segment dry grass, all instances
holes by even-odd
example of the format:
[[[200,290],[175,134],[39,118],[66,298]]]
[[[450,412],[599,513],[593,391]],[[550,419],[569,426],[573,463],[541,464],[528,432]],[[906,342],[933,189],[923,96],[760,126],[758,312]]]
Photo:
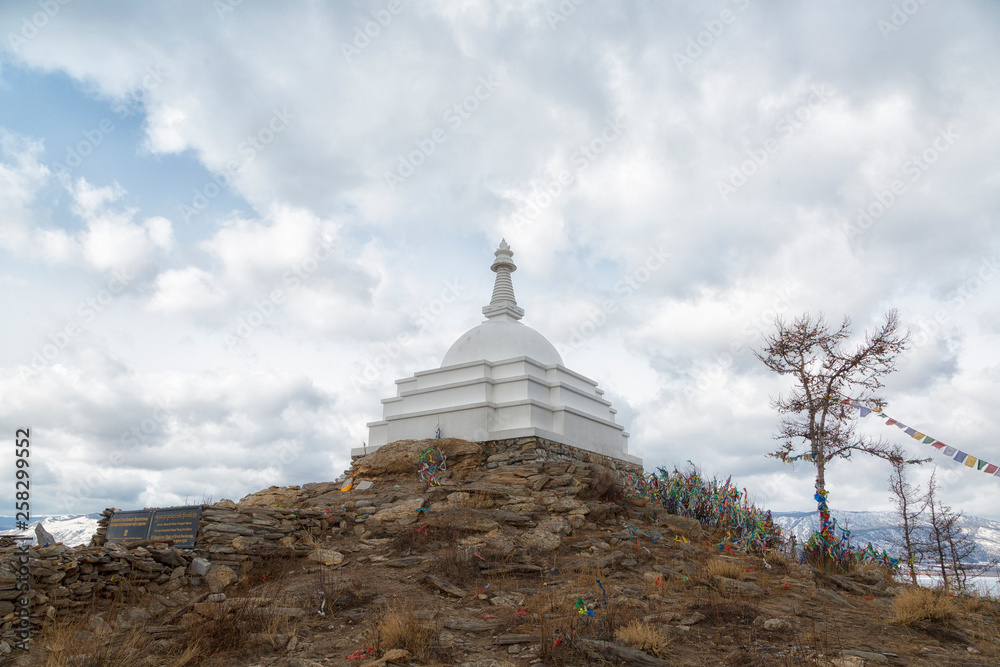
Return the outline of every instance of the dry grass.
[[[784,555],[779,552],[771,551],[763,559],[767,564],[771,566],[771,572],[774,574],[786,574],[791,570],[789,561]]]
[[[440,549],[454,548],[455,544],[464,536],[463,532],[455,528],[447,527],[436,527],[421,525],[411,525],[394,535],[390,548],[390,554],[397,556],[404,556],[413,553],[434,551]]]
[[[746,600],[740,598],[726,597],[714,591],[707,596],[688,605],[688,611],[702,613],[708,621],[716,624],[730,626],[750,623],[760,614],[760,604],[758,599]]]
[[[466,587],[478,582],[483,579],[478,565],[479,561],[475,558],[473,549],[456,550],[452,548],[442,551],[435,560],[435,573],[441,576],[453,584]]]
[[[580,633],[587,636],[608,641],[613,640],[620,629],[641,619],[646,612],[645,604],[639,605],[629,603],[632,601],[613,601],[606,605],[596,604],[592,606],[596,615],[584,623]]]
[[[70,619],[62,619],[48,628],[33,644],[35,648],[32,664],[47,667],[61,667],[71,662],[79,667],[128,667],[159,664],[138,656],[150,655],[150,637],[140,628],[105,636],[99,636],[91,632],[83,616]]]
[[[661,656],[665,654],[670,640],[661,629],[639,621],[633,621],[626,626],[619,628],[615,633],[615,638],[619,641],[651,654]]]
[[[278,557],[262,559],[245,568],[239,581],[226,592],[227,600],[188,625],[182,641],[186,647],[196,649],[204,665],[229,665],[242,658],[267,654],[280,648],[294,632],[298,621],[282,612],[283,608],[299,606],[285,592],[288,560]],[[212,656],[206,662],[204,656]]]
[[[417,618],[411,605],[397,602],[388,608],[382,608],[372,616],[366,635],[369,644],[373,645],[379,653],[395,648],[404,649],[410,652],[417,661],[428,661],[434,658],[437,632],[432,622]]]
[[[739,580],[744,578],[744,569],[740,564],[719,558],[714,558],[707,563],[707,573],[712,577],[716,576]]]
[[[899,623],[908,626],[924,621],[947,622],[955,619],[958,612],[957,604],[946,594],[940,590],[917,587],[908,587],[897,594],[893,602],[893,611]]]

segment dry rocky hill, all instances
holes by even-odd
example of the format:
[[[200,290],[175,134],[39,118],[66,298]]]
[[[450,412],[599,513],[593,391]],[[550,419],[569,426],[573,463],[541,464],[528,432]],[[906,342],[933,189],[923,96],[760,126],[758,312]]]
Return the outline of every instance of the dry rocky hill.
[[[848,574],[826,573],[772,554],[767,558],[719,551],[717,537],[694,521],[675,516],[626,493],[622,464],[579,450],[532,439],[498,444],[443,439],[392,443],[355,462],[348,481],[265,489],[239,501],[204,505],[196,548],[184,551],[163,543],[105,545],[100,530],[89,547],[34,547],[30,548],[32,639],[27,652],[14,648],[18,621],[14,547],[0,548],[0,664],[106,666],[252,665],[286,667],[325,665],[459,665],[489,667],[532,665],[1000,665],[1000,605],[990,600],[954,598],[894,582],[878,569],[866,566]],[[431,469],[442,453],[447,466]]]

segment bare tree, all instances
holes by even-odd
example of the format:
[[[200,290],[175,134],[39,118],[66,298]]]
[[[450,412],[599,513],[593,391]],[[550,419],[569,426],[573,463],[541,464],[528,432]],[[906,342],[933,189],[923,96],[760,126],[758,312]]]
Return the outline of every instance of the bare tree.
[[[924,552],[929,554],[933,563],[940,574],[946,593],[949,589],[950,580],[947,569],[947,543],[946,534],[948,527],[948,519],[944,516],[946,508],[936,499],[936,480],[933,473],[928,482],[928,489],[925,497],[930,518],[924,542]]]
[[[979,573],[987,568],[967,561],[976,551],[976,543],[965,529],[961,527],[962,512],[957,513],[935,498],[937,489],[935,477],[933,473],[928,483],[926,499],[930,519],[927,527],[923,550],[930,555],[935,568],[939,572],[946,592],[965,590],[968,575]]]
[[[857,414],[852,407],[841,403],[844,398],[854,399],[874,409],[882,410],[886,402],[874,393],[883,386],[880,379],[894,370],[897,356],[905,350],[909,332],[901,333],[897,310],[889,310],[882,325],[851,349],[844,349],[851,334],[851,321],[846,316],[839,328],[831,329],[821,314],[815,317],[807,313],[787,324],[781,317],[775,318],[776,331],[764,337],[765,348],[755,354],[769,369],[781,375],[791,375],[796,382],[791,392],[772,401],[772,405],[782,417],[776,439],[784,441],[781,447],[768,455],[789,463],[799,459],[810,460],[816,467],[815,487],[821,522],[821,533],[830,534],[829,514],[826,505],[826,465],[835,457],[847,458],[856,451],[894,462],[902,456],[885,441],[855,434]]]
[[[889,488],[893,495],[893,501],[901,523],[902,533],[899,538],[891,538],[894,545],[905,558],[910,570],[910,576],[913,584],[917,583],[915,564],[921,555],[918,522],[927,505],[925,496],[920,496],[916,487],[906,481],[906,465],[900,452],[899,460],[893,460],[893,472],[889,479]]]

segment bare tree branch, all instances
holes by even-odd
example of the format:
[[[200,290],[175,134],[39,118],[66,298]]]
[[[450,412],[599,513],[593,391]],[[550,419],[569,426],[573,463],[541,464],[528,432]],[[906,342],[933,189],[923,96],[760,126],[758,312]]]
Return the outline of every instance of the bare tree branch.
[[[775,332],[764,336],[764,347],[754,355],[776,374],[792,376],[794,383],[790,392],[770,401],[772,406],[781,416],[776,439],[782,441],[782,445],[768,455],[790,463],[802,457],[809,460],[817,467],[816,490],[825,494],[825,465],[835,457],[847,458],[858,452],[886,460],[895,465],[903,462],[902,451],[883,440],[856,435],[856,417],[851,408],[840,401],[848,397],[880,411],[885,405],[885,400],[876,392],[883,387],[882,378],[895,370],[897,356],[905,350],[909,333],[901,332],[897,310],[888,310],[883,323],[852,348],[846,347],[851,335],[851,320],[847,317],[833,330],[821,314],[814,316],[807,313],[789,323],[779,317],[775,318]]]

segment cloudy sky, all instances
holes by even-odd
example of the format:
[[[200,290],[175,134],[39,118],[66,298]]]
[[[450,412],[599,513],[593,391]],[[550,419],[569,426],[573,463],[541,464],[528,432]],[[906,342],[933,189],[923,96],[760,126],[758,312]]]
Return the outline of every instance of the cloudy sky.
[[[0,4],[0,297],[5,317],[0,348],[0,423],[5,433],[31,427],[32,509],[38,514],[159,506],[241,496],[269,485],[331,480],[343,470],[398,379],[437,366],[452,341],[479,321],[490,295],[492,251],[504,236],[515,251],[514,285],[527,323],[555,343],[569,367],[599,381],[648,469],[694,461],[709,475],[730,476],[772,510],[813,509],[811,469],[766,459],[778,421],[768,400],[788,388],[751,354],[774,317],[823,312],[833,322],[848,314],[861,332],[896,307],[915,342],[884,389],[890,415],[979,458],[1000,463],[1000,242],[997,231],[1000,199],[1000,8],[988,1],[807,3],[722,0],[707,3],[526,0],[519,2],[96,2],[39,0]],[[937,462],[944,502],[969,514],[999,518],[1000,479],[967,469],[869,416],[862,426]],[[856,458],[827,472],[834,508],[887,509],[886,464]],[[0,489],[0,503],[13,508],[12,482]]]

